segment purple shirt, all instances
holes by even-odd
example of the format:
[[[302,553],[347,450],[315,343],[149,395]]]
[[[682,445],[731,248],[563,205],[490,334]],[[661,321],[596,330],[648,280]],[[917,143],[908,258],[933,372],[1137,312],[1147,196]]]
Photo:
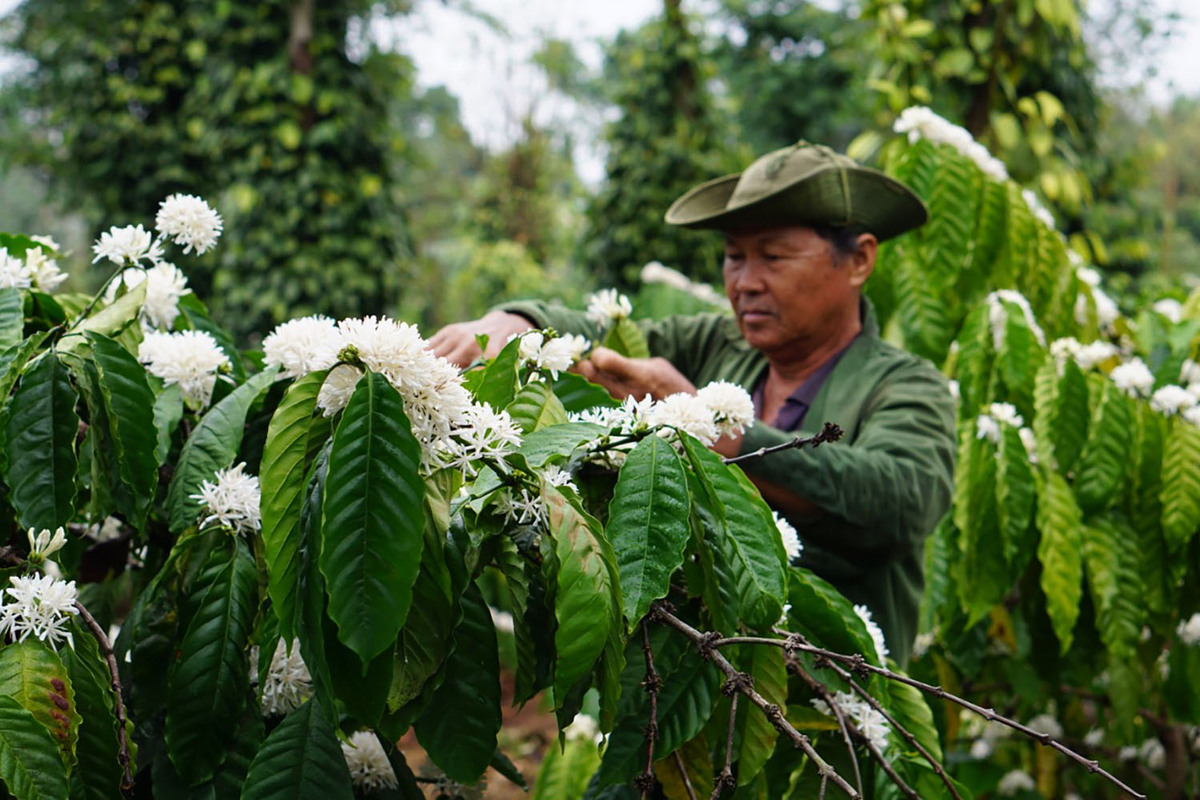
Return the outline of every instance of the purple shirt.
[[[859,337],[857,336],[841,350],[828,359],[814,372],[785,400],[774,421],[765,421],[777,429],[785,431],[794,431],[800,428],[808,411],[824,383],[848,348]],[[764,373],[763,377],[758,383],[752,395],[755,409],[755,417],[760,419],[763,412],[764,393],[767,377]]]

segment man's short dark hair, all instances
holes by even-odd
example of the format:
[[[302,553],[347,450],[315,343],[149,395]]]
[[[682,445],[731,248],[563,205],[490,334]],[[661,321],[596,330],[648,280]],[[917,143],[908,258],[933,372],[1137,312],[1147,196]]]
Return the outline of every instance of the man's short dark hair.
[[[813,226],[812,229],[818,236],[827,241],[833,246],[835,256],[837,260],[853,255],[858,250],[858,237],[865,231],[853,226]]]

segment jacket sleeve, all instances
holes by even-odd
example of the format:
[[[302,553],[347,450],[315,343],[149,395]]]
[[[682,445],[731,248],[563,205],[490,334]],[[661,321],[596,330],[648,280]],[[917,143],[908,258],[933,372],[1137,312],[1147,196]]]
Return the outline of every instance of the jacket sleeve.
[[[814,448],[791,449],[742,463],[746,474],[770,482],[817,505],[822,511],[810,517],[800,517],[801,535],[809,537],[820,547],[850,559],[883,558],[924,538],[936,525],[951,503],[955,449],[955,410],[944,377],[930,366],[911,363],[889,372],[867,400],[853,444],[830,443]],[[742,454],[790,441],[796,435],[759,422],[744,434]],[[849,536],[845,525],[828,524],[830,515],[848,521],[856,530]]]

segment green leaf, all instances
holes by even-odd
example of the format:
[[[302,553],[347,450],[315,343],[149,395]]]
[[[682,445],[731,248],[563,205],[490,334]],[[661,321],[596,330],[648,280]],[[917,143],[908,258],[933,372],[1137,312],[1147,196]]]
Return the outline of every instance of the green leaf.
[[[0,780],[16,800],[59,800],[68,796],[67,771],[57,753],[58,748],[48,732],[15,698],[0,694]]]
[[[119,749],[110,674],[93,636],[77,624],[74,636],[74,647],[64,649],[61,656],[70,676],[75,693],[76,705],[81,718],[76,749],[77,766],[70,774],[71,794],[72,800],[111,800],[119,790],[123,776],[118,757]]]
[[[704,490],[702,497],[695,498],[695,502],[705,506],[717,526],[707,532],[712,538],[711,546],[725,563],[736,582],[736,592],[744,623],[751,628],[762,629],[770,627],[780,618],[786,586],[784,568],[786,558],[781,540],[768,509],[755,490],[745,488],[750,484],[740,470],[725,465],[720,458],[690,436],[681,435],[686,454]]]
[[[16,344],[22,340],[24,324],[24,305],[20,290],[15,288],[0,289],[0,349],[4,349]]]
[[[121,480],[132,492],[140,520],[148,509],[158,483],[158,462],[156,454],[158,434],[154,424],[155,398],[147,381],[145,370],[131,354],[115,341],[97,333],[89,333],[87,337],[92,346],[93,358],[98,371]]]
[[[598,407],[615,407],[621,404],[605,388],[589,381],[577,374],[569,372],[562,372],[552,383],[553,391],[559,398],[568,414]]]
[[[1037,553],[1042,566],[1040,582],[1047,601],[1047,610],[1055,633],[1060,643],[1062,653],[1066,653],[1073,639],[1073,629],[1079,614],[1079,607],[1082,596],[1083,561],[1082,554],[1082,514],[1066,481],[1058,472],[1042,468],[1039,472],[1039,499],[1037,513],[1037,523],[1042,533]]]
[[[935,760],[942,762],[943,756],[938,731],[932,712],[924,696],[918,689],[900,682],[888,682],[887,687],[887,709],[903,728],[912,733],[917,742],[923,746]]]
[[[1170,427],[1165,439],[1162,466],[1162,529],[1170,554],[1178,553],[1194,535],[1200,526],[1200,429],[1178,417],[1170,419]]]
[[[46,333],[36,333],[27,339],[0,352],[0,408],[2,408],[28,359],[35,353],[45,339]]]
[[[432,574],[430,568],[423,563],[413,589],[413,603],[397,644],[393,674],[388,699],[388,709],[394,712],[419,696],[429,680],[442,665],[453,646],[452,637],[459,613],[450,594],[450,587]]]
[[[836,652],[848,654],[862,653],[873,663],[878,663],[874,642],[848,599],[829,583],[807,570],[799,567],[789,567],[788,600],[790,606],[787,617],[788,630],[801,633],[814,644]]]
[[[554,697],[559,704],[574,685],[590,673],[606,643],[612,626],[619,623],[620,607],[615,562],[611,546],[603,536],[599,522],[585,512],[560,487],[544,486],[542,496],[549,509],[549,529],[554,540],[559,564],[556,587],[555,614],[558,625],[554,638],[557,655],[554,679]]]
[[[169,485],[167,503],[170,515],[170,531],[180,532],[197,523],[200,511],[200,501],[194,498],[204,481],[213,481],[216,471],[231,467],[241,445],[247,413],[261,393],[273,382],[277,369],[273,367],[254,376],[227,396],[205,414],[182,448],[176,470]]]
[[[1086,513],[1090,514],[1112,505],[1120,496],[1120,487],[1124,479],[1131,442],[1132,421],[1128,400],[1115,385],[1108,381],[1096,384],[1100,389],[1099,401],[1093,410],[1087,439],[1077,465],[1074,486],[1080,507]]]
[[[172,435],[178,426],[182,418],[184,407],[181,390],[178,384],[172,384],[164,387],[156,396],[154,406],[154,421],[156,433],[155,462],[161,464],[166,463],[172,443]]]
[[[65,764],[73,763],[80,719],[75,700],[75,692],[63,662],[48,646],[35,638],[0,647],[0,694],[14,699],[30,712],[46,729],[56,742]]]
[[[744,786],[759,775],[774,750],[779,734],[767,717],[743,697],[739,703],[736,736],[737,781],[739,786]],[[774,647],[748,645],[740,647],[735,663],[739,670],[752,676],[754,689],[768,702],[783,708],[787,705],[787,673],[782,649]]]
[[[687,477],[682,464],[671,445],[659,436],[649,436],[641,441],[629,454],[620,471],[610,506],[606,533],[614,551],[628,627],[631,631],[647,612],[652,602],[667,595],[672,574],[682,565],[684,548],[690,536],[690,502],[687,489]]]
[[[712,751],[706,732],[702,730],[698,735],[676,751],[678,760],[670,756],[655,761],[654,766],[655,777],[659,780],[663,794],[667,800],[690,800],[694,798],[712,797],[714,778],[717,769],[714,765]],[[719,755],[723,759],[723,751]]]
[[[1016,427],[1002,423],[1000,432],[1001,438],[997,455],[995,488],[999,528],[1004,557],[1010,568],[1007,574],[1015,578],[1023,569],[1032,555],[1033,543],[1029,536],[1036,498],[1036,485],[1028,454]]]
[[[531,382],[518,391],[511,404],[506,409],[513,420],[525,434],[541,429],[565,423],[569,420],[561,402],[545,382]]]
[[[77,351],[87,343],[85,334],[90,331],[108,336],[115,339],[120,339],[122,333],[131,328],[137,328],[137,321],[146,296],[147,282],[143,281],[120,297],[111,304],[91,313],[89,317],[80,322],[76,321],[71,332],[60,340],[59,349],[65,353],[72,353]]]
[[[520,454],[524,455],[530,467],[541,467],[553,458],[560,458],[565,454],[568,458],[576,448],[583,444],[594,440],[607,432],[603,427],[591,423],[575,422],[537,429],[525,436],[519,449]]]
[[[505,345],[493,360],[481,370],[473,370],[467,374],[467,387],[473,391],[477,402],[490,404],[494,409],[505,409],[513,400],[518,390],[519,339],[514,339]]]
[[[269,735],[250,766],[241,795],[242,800],[349,800],[354,797],[350,776],[333,721],[315,699],[310,699],[289,714]]]
[[[463,617],[454,635],[455,647],[447,660],[444,679],[425,714],[414,725],[418,740],[435,763],[452,779],[464,783],[474,783],[488,766],[497,748],[497,735],[501,726],[499,667],[496,636],[487,604],[477,586],[472,583],[462,598]]]
[[[421,558],[425,517],[422,508],[425,486],[418,473],[422,447],[412,434],[401,397],[382,375],[368,373],[360,380],[345,410],[332,442],[323,505],[321,566],[329,596],[329,616],[337,623],[340,639],[366,663],[393,645],[408,613]]]
[[[263,553],[269,579],[268,590],[279,625],[280,636],[286,640],[293,640],[298,619],[297,588],[299,577],[300,519],[306,487],[305,481],[309,465],[309,436],[314,426],[317,397],[327,372],[319,371],[302,377],[290,386],[271,419],[264,447],[260,473]]]
[[[255,704],[247,704],[237,723],[237,729],[227,734],[229,741],[227,755],[210,779],[196,783],[190,783],[177,771],[170,758],[166,748],[159,746],[150,769],[156,797],[168,797],[174,800],[223,800],[239,796],[249,768],[265,737],[265,724]]]
[[[1142,587],[1138,578],[1136,554],[1129,545],[1136,535],[1123,525],[1103,516],[1089,521],[1083,536],[1083,559],[1095,614],[1095,624],[1111,662],[1136,663],[1140,635],[1147,616]],[[1114,710],[1123,724],[1131,724],[1140,704],[1141,682],[1139,678],[1132,693],[1124,691],[1130,683],[1109,686]]]
[[[171,760],[180,776],[192,785],[211,779],[226,756],[243,709],[250,682],[246,652],[257,608],[258,573],[252,553],[239,537],[213,550],[193,587],[195,613],[186,630],[169,677],[165,737]]]
[[[511,537],[499,537],[498,565],[504,576],[514,622],[514,636],[517,661],[514,678],[514,703],[523,703],[535,696],[537,692],[551,684],[553,677],[553,631],[555,624],[552,610],[547,605],[545,581],[536,566],[523,557]]]
[[[644,335],[634,322],[626,317],[622,317],[613,324],[608,331],[602,345],[628,358],[634,359],[650,357],[649,347]]]
[[[9,403],[4,441],[6,471],[4,477],[11,491],[9,501],[15,508],[21,528],[53,529],[67,524],[73,515],[76,490],[75,478],[78,468],[75,447],[80,421],[75,412],[77,396],[63,364],[50,351],[25,372],[15,393]]]
[[[598,745],[591,739],[584,737],[567,738],[561,750],[556,741],[548,746],[528,800],[567,800],[583,797],[591,777],[599,767],[601,759]]]

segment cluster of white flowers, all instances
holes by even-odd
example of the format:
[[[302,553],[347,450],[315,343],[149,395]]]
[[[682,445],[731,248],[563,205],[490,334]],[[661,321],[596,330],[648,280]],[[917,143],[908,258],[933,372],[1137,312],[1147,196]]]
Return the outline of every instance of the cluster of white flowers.
[[[1054,739],[1061,739],[1064,734],[1064,730],[1062,726],[1053,714],[1049,713],[1043,713],[1032,718],[1026,722],[1026,726],[1037,733],[1047,735]]]
[[[170,329],[179,315],[178,305],[181,298],[191,292],[187,287],[187,278],[175,265],[161,260],[148,269],[132,268],[124,270],[118,278],[110,283],[105,293],[105,301],[110,304],[116,300],[118,291],[122,285],[130,289],[146,282],[146,292],[140,316],[144,323],[155,328]]]
[[[370,731],[358,731],[351,735],[349,742],[342,741],[341,746],[355,788],[361,792],[369,793],[383,789],[395,789],[398,785],[397,779],[385,752],[376,735]]]
[[[1185,359],[1181,367],[1179,382],[1183,385],[1190,387],[1193,384],[1200,384],[1200,364],[1190,359]]]
[[[91,539],[99,543],[116,540],[122,536],[124,531],[123,525],[120,519],[114,516],[110,516],[105,518],[102,522],[90,525],[85,534]]]
[[[970,748],[970,756],[977,760],[984,760],[992,756],[998,741],[1012,737],[1012,729],[1000,723],[986,721],[982,716],[970,715],[965,718],[963,726],[963,737],[974,739]]]
[[[849,717],[865,738],[881,753],[886,751],[888,744],[889,724],[884,716],[857,695],[849,692],[838,692],[832,697],[833,702],[845,716]],[[812,706],[827,716],[836,717],[835,713],[828,703],[818,697],[810,701]]]
[[[541,331],[531,331],[513,336],[520,338],[519,357],[522,365],[530,365],[538,369],[547,370],[557,379],[559,372],[568,370],[575,363],[581,359],[591,346],[591,342],[584,337],[570,334],[547,338],[546,333]]]
[[[1036,193],[1029,189],[1023,189],[1022,196],[1033,216],[1051,230],[1057,230],[1057,223],[1052,214],[1041,202]]]
[[[64,582],[48,575],[25,577],[14,576],[10,578],[10,585],[0,597],[0,637],[6,636],[13,641],[24,641],[31,635],[55,648],[62,640],[74,645],[69,628],[69,617],[79,614],[75,605],[77,591],[74,581]]]
[[[997,443],[1000,439],[1001,425],[1010,425],[1019,429],[1023,426],[1024,420],[1013,405],[1006,403],[991,403],[986,411],[977,417],[977,438],[990,440]]]
[[[1016,769],[1005,774],[997,784],[997,793],[1001,796],[1014,796],[1022,792],[1031,792],[1036,790],[1036,782],[1028,773],[1022,770]]]
[[[1176,324],[1182,319],[1183,306],[1181,302],[1172,298],[1165,298],[1155,302],[1152,307],[1153,310],[1167,318],[1172,324]]]
[[[93,246],[94,257],[93,263],[105,259],[119,266],[137,266],[144,260],[152,265],[162,260],[163,256],[162,242],[152,236],[151,232],[146,230],[139,224],[120,227],[114,226],[108,231],[103,233]]]
[[[896,133],[906,134],[911,144],[923,138],[935,143],[950,145],[974,162],[983,172],[994,180],[1004,182],[1009,176],[1003,163],[991,155],[987,148],[977,142],[967,130],[950,122],[937,114],[927,107],[915,106],[903,110],[895,122],[893,128]]]
[[[496,411],[487,403],[468,406],[453,428],[453,439],[441,439],[437,445],[445,450],[440,464],[445,467],[461,469],[467,475],[475,474],[474,462],[480,459],[499,459],[517,449],[521,443],[521,432],[506,411]]]
[[[735,436],[753,424],[755,416],[754,404],[752,398],[741,386],[725,381],[715,381],[698,390],[696,395],[704,404],[711,414],[719,436]]]
[[[864,624],[874,644],[877,659],[880,664],[885,664],[890,653],[881,628],[873,619],[872,613],[866,605],[859,604],[854,606],[854,611]]]
[[[1077,323],[1085,326],[1088,321],[1089,301],[1088,294],[1095,306],[1098,325],[1105,332],[1112,333],[1115,329],[1115,322],[1120,316],[1120,311],[1115,301],[1100,288],[1101,276],[1096,270],[1085,266],[1079,266],[1076,270],[1076,275],[1080,281],[1089,287],[1088,292],[1080,292],[1076,299],[1074,310],[1074,316]]]
[[[1046,342],[1044,332],[1038,324],[1028,301],[1021,293],[1014,290],[998,290],[989,294],[986,299],[989,311],[989,319],[995,351],[1001,350],[1005,340],[1008,315],[1008,310],[1005,304],[1010,303],[1016,305],[1022,312],[1028,327],[1033,333],[1038,342],[1044,346]]]
[[[603,326],[628,317],[632,314],[632,305],[629,299],[615,289],[605,289],[589,295],[586,316],[598,325]]]
[[[789,562],[794,561],[802,556],[803,546],[796,530],[787,520],[776,512],[772,511],[774,521],[783,543]]]
[[[138,360],[146,365],[147,371],[163,380],[166,385],[179,384],[184,401],[192,408],[198,410],[208,406],[219,371],[228,371],[231,367],[229,359],[211,335],[203,331],[189,330],[175,333],[147,331],[139,347]]]
[[[598,745],[602,744],[605,738],[596,719],[587,714],[579,713],[574,719],[562,732],[567,741],[574,741],[578,740],[591,741]]]
[[[1096,341],[1086,344],[1082,344],[1073,337],[1066,337],[1055,340],[1050,346],[1050,350],[1061,370],[1068,360],[1074,360],[1081,370],[1085,371],[1112,358],[1117,356],[1120,352],[1116,345],[1103,341]]]
[[[1178,385],[1167,385],[1155,391],[1150,399],[1151,406],[1157,411],[1165,415],[1183,414],[1197,405],[1197,398],[1192,392]]]
[[[1155,379],[1153,374],[1141,359],[1135,357],[1117,366],[1110,372],[1109,377],[1119,389],[1132,397],[1148,397],[1153,387]]]
[[[724,308],[730,307],[728,298],[716,291],[711,285],[692,281],[682,273],[664,265],[657,261],[652,261],[645,265],[640,274],[640,279],[643,283],[665,285],[686,293],[697,299],[717,307]]]
[[[1166,763],[1166,757],[1165,748],[1161,741],[1156,738],[1148,738],[1142,743],[1138,749],[1138,756],[1147,767],[1152,770],[1160,770],[1164,768]]]
[[[60,550],[65,546],[66,540],[63,527],[59,526],[53,533],[48,529],[44,529],[36,533],[34,528],[29,528],[27,532],[30,548],[28,559],[33,562],[41,562],[54,553]]]
[[[1180,622],[1176,629],[1176,633],[1182,643],[1188,646],[1194,646],[1200,643],[1200,613],[1195,613],[1188,620]]]
[[[47,293],[53,292],[66,280],[67,276],[59,267],[57,257],[59,249],[57,244],[52,238],[44,236],[32,236],[32,240],[45,247],[31,247],[26,250],[24,260],[29,271],[33,286],[40,291]],[[53,252],[48,254],[46,248]],[[0,256],[0,263],[4,258]],[[4,268],[0,267],[1,274]]]
[[[261,490],[258,477],[244,473],[245,463],[240,463],[232,468],[217,470],[214,481],[203,481],[198,494],[192,495],[191,499],[198,500],[202,503],[204,515],[200,521],[201,528],[215,522],[235,532],[249,534],[261,528]]]
[[[0,248],[0,289],[12,288],[19,289],[26,289],[32,286],[33,278],[32,273],[26,261],[9,254],[7,248]]]
[[[495,630],[499,633],[512,635],[515,631],[515,620],[513,616],[510,612],[498,610],[489,606],[489,611]]]
[[[202,254],[214,246],[222,231],[223,223],[220,215],[201,198],[193,195],[173,194],[160,203],[160,208],[156,216],[156,228],[164,236],[173,240],[177,244],[182,246],[185,254],[190,253],[194,249],[197,254]]]
[[[312,694],[312,681],[311,676],[300,654],[298,642],[291,642],[291,654],[288,653],[288,644],[280,639],[273,655],[262,688],[262,713],[264,717],[283,716],[302,705]],[[251,665],[258,664],[257,646],[251,651]]]
[[[281,377],[298,378],[313,372],[331,368],[336,364],[341,344],[335,321],[322,315],[315,315],[291,320],[280,324],[263,341],[264,364],[268,366],[279,366]]]

